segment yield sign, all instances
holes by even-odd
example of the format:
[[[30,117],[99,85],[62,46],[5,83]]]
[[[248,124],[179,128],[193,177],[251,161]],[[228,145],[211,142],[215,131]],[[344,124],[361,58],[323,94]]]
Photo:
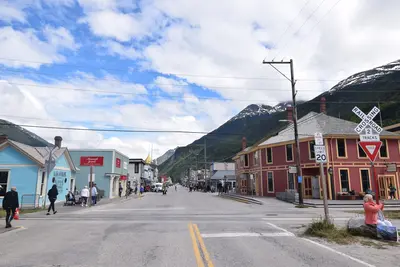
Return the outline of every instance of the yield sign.
[[[359,144],[370,160],[371,162],[375,161],[378,151],[379,151],[382,144],[382,142],[381,141],[377,141],[363,142],[362,140]]]

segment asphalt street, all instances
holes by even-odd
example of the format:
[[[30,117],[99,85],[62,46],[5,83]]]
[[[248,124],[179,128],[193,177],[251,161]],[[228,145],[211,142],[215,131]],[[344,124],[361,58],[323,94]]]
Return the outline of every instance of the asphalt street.
[[[159,267],[163,266],[182,267],[269,266],[325,266],[375,266],[331,246],[296,235],[296,230],[313,219],[320,216],[321,209],[296,209],[290,204],[270,199],[267,205],[250,205],[218,197],[214,194],[195,192],[190,193],[182,187],[176,192],[171,188],[167,195],[148,193],[141,199],[123,199],[104,205],[90,208],[74,207],[61,211],[55,215],[45,216],[44,212],[23,215],[14,225],[21,228],[0,235],[0,265],[9,267],[48,266],[68,267],[87,266],[122,267],[126,266],[149,267]],[[335,218],[344,222],[349,215],[342,213],[336,213]]]

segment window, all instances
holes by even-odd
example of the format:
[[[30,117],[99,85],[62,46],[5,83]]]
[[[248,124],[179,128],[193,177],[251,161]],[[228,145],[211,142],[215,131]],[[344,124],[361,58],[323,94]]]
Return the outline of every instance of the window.
[[[314,147],[315,145],[315,141],[309,141],[309,155],[310,159],[315,159],[315,151]]]
[[[43,196],[44,194],[45,182],[46,172],[42,172],[41,184],[40,191],[40,195]]]
[[[8,186],[8,171],[0,171],[0,187],[1,185],[2,189],[0,189],[0,197],[4,197],[5,193],[7,192]]]
[[[274,185],[273,176],[273,172],[267,172],[268,186],[268,192],[274,192]]]
[[[293,161],[293,146],[292,144],[288,144],[287,146],[286,144],[286,161]]]
[[[358,150],[358,154],[359,158],[366,158],[367,156],[363,149],[361,147],[358,143],[361,141],[359,139],[357,143]]]
[[[139,173],[139,163],[135,163],[134,167],[134,171],[135,173]]]
[[[253,159],[254,157],[254,165],[257,165],[258,163],[259,158],[258,153],[260,152],[256,151],[254,153]]]
[[[387,141],[388,140],[380,140],[382,141],[382,145],[380,149],[380,157],[383,158],[387,158],[388,156]]]
[[[344,139],[338,139],[336,140],[337,144],[337,149],[338,157],[346,157],[346,140]]]
[[[367,169],[361,169],[360,173],[361,177],[361,183],[363,192],[366,192],[367,189],[371,189],[370,187],[370,183],[369,170]]]
[[[342,190],[342,192],[348,192],[350,191],[349,184],[349,174],[347,169],[342,169],[338,172],[340,173],[340,178]]]
[[[266,151],[267,163],[272,163],[273,161],[273,159],[272,148],[266,148]]]
[[[295,179],[294,181],[295,175],[293,173],[289,173],[288,171],[288,189],[292,189],[291,190],[295,189]]]
[[[244,160],[245,166],[249,166],[249,160],[248,155],[247,153],[244,157]]]

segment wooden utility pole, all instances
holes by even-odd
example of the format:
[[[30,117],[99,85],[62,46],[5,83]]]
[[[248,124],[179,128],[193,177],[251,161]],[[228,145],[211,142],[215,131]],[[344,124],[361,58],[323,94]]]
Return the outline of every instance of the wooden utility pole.
[[[298,180],[298,184],[299,204],[302,205],[303,203],[303,199],[302,178],[300,158],[300,145],[298,136],[297,113],[296,95],[295,84],[296,82],[294,78],[294,73],[293,60],[291,59],[288,61],[263,61],[263,64],[268,64],[276,70],[283,76],[290,81],[291,85],[292,96],[293,108],[293,117],[294,135],[296,151],[296,165]],[[274,65],[277,64],[289,64],[290,68],[290,78],[288,77],[278,69]]]
[[[92,206],[92,195],[93,179],[92,181],[93,175],[93,166],[90,166],[90,171],[89,186],[89,207]]]

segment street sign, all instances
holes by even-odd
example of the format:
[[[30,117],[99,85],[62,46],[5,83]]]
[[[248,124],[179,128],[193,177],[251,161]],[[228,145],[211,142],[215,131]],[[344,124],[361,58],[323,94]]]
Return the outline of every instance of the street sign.
[[[315,141],[315,145],[320,146],[324,145],[323,144],[323,138],[322,133],[315,133],[314,135]]]
[[[367,115],[360,110],[356,105],[352,110],[358,117],[362,119],[362,121],[356,126],[355,131],[359,134],[361,134],[364,129],[368,126],[369,126],[379,134],[383,131],[383,129],[373,121],[374,117],[379,114],[380,111],[379,108],[375,107],[370,111]]]
[[[321,145],[316,145],[314,146],[315,158],[316,162],[321,163],[325,163],[327,162],[327,158],[326,153],[325,146]]]
[[[289,173],[295,174],[293,173],[297,173],[297,166],[289,166],[289,171],[288,169]]]
[[[380,141],[372,141],[370,142],[359,142],[360,147],[361,147],[368,157],[369,158],[371,162],[374,162],[382,144],[382,142]]]

